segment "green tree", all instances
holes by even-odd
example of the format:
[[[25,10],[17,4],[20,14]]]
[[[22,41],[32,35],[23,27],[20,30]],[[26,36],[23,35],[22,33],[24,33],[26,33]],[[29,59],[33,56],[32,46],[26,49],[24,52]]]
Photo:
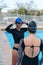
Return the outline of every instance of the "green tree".
[[[40,16],[40,11],[37,11],[37,16]]]
[[[26,9],[23,7],[22,7],[18,9],[18,14],[27,14],[27,9]]]

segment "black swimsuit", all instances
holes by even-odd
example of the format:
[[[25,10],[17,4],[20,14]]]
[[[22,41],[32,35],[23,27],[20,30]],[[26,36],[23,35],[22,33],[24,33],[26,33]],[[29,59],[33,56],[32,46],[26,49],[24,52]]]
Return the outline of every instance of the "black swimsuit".
[[[32,58],[31,58],[26,55],[25,56],[25,52],[23,58],[21,65],[38,65],[38,57],[39,53],[36,57]],[[43,47],[42,43],[41,41],[40,50],[41,52]],[[22,45],[23,51],[25,47],[25,46]],[[24,43],[23,42],[23,44],[24,44]]]

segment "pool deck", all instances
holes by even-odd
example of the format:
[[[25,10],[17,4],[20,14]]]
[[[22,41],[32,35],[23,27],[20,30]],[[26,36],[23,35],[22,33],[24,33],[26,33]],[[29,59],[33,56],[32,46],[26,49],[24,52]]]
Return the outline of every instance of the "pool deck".
[[[6,36],[5,37],[5,33],[2,31],[0,31],[0,65],[12,65],[12,50],[10,46]]]

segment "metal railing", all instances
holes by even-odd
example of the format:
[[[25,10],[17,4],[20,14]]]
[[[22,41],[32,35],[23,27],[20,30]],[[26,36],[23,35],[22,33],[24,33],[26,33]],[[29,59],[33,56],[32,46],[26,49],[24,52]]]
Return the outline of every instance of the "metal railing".
[[[32,16],[30,15],[26,15],[14,14],[2,14],[4,15],[0,15],[0,22],[2,23],[4,20],[7,24],[7,22],[11,22],[16,21],[14,20],[18,17],[20,17],[24,20],[23,21],[27,22],[33,20],[37,22],[43,22],[43,16],[34,16],[36,15]]]
[[[17,17],[21,17],[24,22],[28,22],[28,23],[33,20],[36,21],[37,25],[38,23],[40,27],[43,26],[43,16],[34,16],[36,15],[32,16],[30,15],[26,15],[14,14],[2,14],[4,15],[0,15],[0,28],[3,28],[10,24],[14,22]]]

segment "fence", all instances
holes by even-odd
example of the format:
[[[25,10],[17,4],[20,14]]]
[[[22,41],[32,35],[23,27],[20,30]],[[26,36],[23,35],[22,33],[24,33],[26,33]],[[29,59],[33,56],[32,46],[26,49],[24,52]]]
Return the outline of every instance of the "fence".
[[[14,22],[17,17],[21,17],[23,20],[23,21],[27,22],[33,20],[35,20],[37,22],[43,22],[43,16],[34,16],[36,15],[32,16],[30,15],[26,15],[14,14],[4,14],[0,16],[0,22],[6,21],[7,24],[7,21],[12,22],[13,20]]]

